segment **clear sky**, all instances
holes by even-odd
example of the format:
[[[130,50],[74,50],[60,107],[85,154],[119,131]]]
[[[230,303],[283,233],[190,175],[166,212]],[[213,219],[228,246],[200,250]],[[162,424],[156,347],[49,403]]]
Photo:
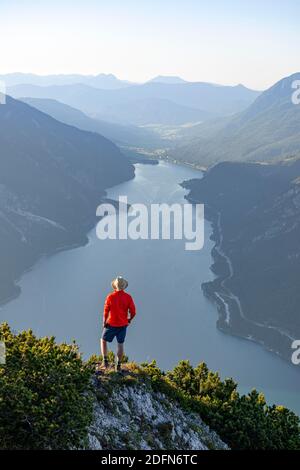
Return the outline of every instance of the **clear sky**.
[[[22,71],[42,74],[59,73],[80,73],[85,74],[112,73],[123,79],[142,82],[156,75],[178,75],[188,80],[213,82],[223,84],[234,84],[241,83],[252,88],[265,89],[278,80],[300,70],[300,0],[99,0],[0,0],[0,73]]]

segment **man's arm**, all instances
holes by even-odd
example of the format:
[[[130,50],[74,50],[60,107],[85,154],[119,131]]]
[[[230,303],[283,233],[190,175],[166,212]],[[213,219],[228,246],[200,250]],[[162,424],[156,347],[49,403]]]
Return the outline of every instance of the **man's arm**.
[[[109,315],[110,309],[110,296],[108,295],[105,301],[103,315],[103,327],[104,327],[107,321]]]
[[[131,296],[130,298],[129,307],[128,309],[130,314],[129,323],[130,323],[135,316],[136,314],[136,308],[133,300]]]

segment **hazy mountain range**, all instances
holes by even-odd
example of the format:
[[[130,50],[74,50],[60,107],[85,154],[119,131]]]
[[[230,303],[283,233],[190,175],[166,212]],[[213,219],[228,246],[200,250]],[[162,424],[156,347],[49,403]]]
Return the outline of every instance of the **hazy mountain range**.
[[[115,75],[102,73],[95,75],[69,74],[62,74],[40,75],[28,73],[10,73],[0,75],[0,80],[4,81],[7,86],[13,86],[21,84],[29,84],[41,86],[66,85],[82,83],[96,88],[105,89],[114,89],[123,88],[138,83],[119,79]],[[146,83],[154,82],[174,84],[175,83],[187,83],[187,81],[177,76],[167,76],[159,75],[145,82]]]
[[[171,83],[151,82],[141,85],[133,85],[113,90],[98,89],[82,83],[67,85],[42,86],[27,84],[21,84],[13,86],[7,88],[7,93],[16,98],[44,98],[56,100],[78,109],[91,116],[102,120],[134,125],[157,124],[182,124],[210,119],[216,116],[229,115],[244,109],[255,100],[259,92],[248,89],[242,85],[236,86],[219,86],[207,83]]]
[[[0,80],[4,81],[7,87],[22,84],[28,84],[42,86],[67,85],[82,83],[96,88],[107,89],[116,89],[126,87],[131,84],[129,81],[121,80],[112,74],[85,75],[75,74],[40,75],[25,73],[12,73],[10,74],[0,75]]]
[[[161,143],[159,136],[150,129],[129,125],[123,125],[104,121],[97,119],[91,118],[81,111],[72,107],[52,99],[24,98],[22,101],[32,106],[62,122],[87,131],[96,132],[109,139],[119,145],[133,146],[138,147],[158,147]]]
[[[43,86],[64,85],[77,84],[79,83],[102,89],[116,89],[138,84],[139,83],[126,80],[121,80],[111,73],[109,74],[102,73],[94,75],[72,74],[61,74],[41,75],[29,73],[18,73],[0,74],[0,80],[4,81],[7,86],[13,86],[23,84],[29,84]],[[197,83],[197,81],[187,81],[178,76],[168,75],[158,75],[140,84],[147,83],[183,84],[186,83]]]
[[[96,221],[96,208],[105,195],[105,189],[133,177],[134,169],[127,159],[113,143],[96,133],[87,132],[64,124],[22,102],[7,97],[6,104],[0,106],[0,146],[1,150],[0,167],[0,256],[1,260],[0,285],[0,300],[5,299],[18,291],[13,282],[43,254],[65,247],[86,242],[86,232]]]
[[[292,103],[292,94],[295,90],[291,87],[293,82],[300,79],[300,72],[280,81],[263,93],[246,109],[230,119],[220,119],[200,125],[184,131],[183,138],[185,142],[178,145],[176,149],[171,152],[174,158],[185,161],[199,163],[205,167],[220,161],[232,160],[249,161],[277,161],[299,152],[300,144],[300,106]]]

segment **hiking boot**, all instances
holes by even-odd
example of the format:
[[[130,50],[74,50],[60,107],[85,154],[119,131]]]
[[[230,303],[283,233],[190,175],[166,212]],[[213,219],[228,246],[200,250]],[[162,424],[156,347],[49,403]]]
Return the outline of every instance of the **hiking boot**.
[[[121,372],[121,362],[117,361],[115,365],[115,371],[117,372]]]
[[[102,367],[105,369],[108,369],[109,365],[108,359],[106,358],[104,358],[102,363]]]

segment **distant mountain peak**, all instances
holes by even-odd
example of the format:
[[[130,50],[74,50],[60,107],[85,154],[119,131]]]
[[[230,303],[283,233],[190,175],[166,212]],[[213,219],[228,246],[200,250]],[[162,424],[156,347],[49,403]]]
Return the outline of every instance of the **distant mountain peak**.
[[[211,129],[204,127],[206,134],[210,131],[209,138],[205,137],[200,127],[193,130],[193,140],[173,152],[174,158],[179,159],[179,155],[184,155],[185,160],[208,166],[220,161],[234,160],[239,161],[273,162],[299,154],[300,144],[300,106],[293,103],[293,94],[296,90],[293,86],[293,82],[300,79],[300,74],[296,73],[288,77],[284,77],[258,96],[254,102],[240,113],[232,116],[230,120],[225,119],[217,125],[212,124]],[[241,92],[245,89],[238,85],[234,89]],[[195,132],[199,132],[198,137]]]
[[[167,76],[159,75],[153,78],[154,79],[149,80],[149,83],[157,83],[174,84],[187,83],[187,81],[178,76]]]

